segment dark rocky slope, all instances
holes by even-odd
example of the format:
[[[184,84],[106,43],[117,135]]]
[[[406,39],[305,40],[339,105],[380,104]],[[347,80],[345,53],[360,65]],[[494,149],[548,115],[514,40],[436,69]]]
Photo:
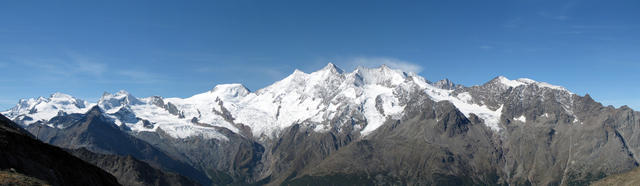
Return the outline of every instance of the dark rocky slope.
[[[259,182],[252,177],[253,172],[260,167],[261,160],[264,149],[263,146],[249,138],[234,133],[221,127],[219,131],[224,132],[228,140],[208,139],[200,137],[191,137],[179,139],[174,138],[163,132],[143,132],[135,134],[136,137],[152,144],[157,148],[178,159],[180,159],[197,169],[207,176],[214,184],[247,184],[247,182]]]
[[[66,150],[67,151],[85,161],[93,164],[112,174],[117,178],[119,183],[128,186],[150,186],[154,185],[159,186],[163,185],[182,186],[199,185],[198,183],[178,174],[167,172],[157,169],[142,161],[136,159],[130,155],[124,156],[94,153],[81,147],[81,149]]]
[[[339,145],[335,145],[332,151],[324,151],[321,145],[294,150],[287,154],[294,157],[285,160],[297,159],[305,165],[275,182],[296,185],[366,184],[385,185],[389,184],[412,185],[483,185],[504,184],[527,185],[585,185],[608,175],[629,171],[638,165],[637,156],[640,132],[637,128],[640,124],[640,114],[626,107],[617,108],[605,107],[591,99],[588,95],[584,97],[573,95],[566,102],[553,98],[561,92],[550,92],[543,90],[537,93],[547,96],[523,96],[515,90],[507,90],[505,94],[494,98],[506,103],[502,112],[501,124],[504,129],[499,132],[489,130],[478,117],[472,115],[467,118],[448,102],[434,102],[424,98],[415,97],[407,107],[405,116],[400,120],[389,119],[382,127],[366,137]],[[293,126],[289,132],[300,133],[298,139],[310,138],[321,134],[309,134]],[[278,141],[293,141],[290,134],[284,134]],[[528,117],[526,122],[518,121],[513,118],[522,115]],[[563,103],[570,103],[570,114],[563,107]]]
[[[389,120],[375,132],[361,140],[350,143],[322,160],[317,165],[305,167],[298,175],[292,175],[283,183],[287,185],[419,185],[489,185],[501,183],[499,166],[500,162],[500,152],[493,140],[491,132],[475,117],[468,119],[448,102],[440,102],[436,103],[423,97],[415,97],[412,103],[423,103],[411,105],[406,117],[401,120]]]
[[[168,155],[147,142],[134,137],[126,133],[126,129],[121,129],[108,118],[104,116],[102,111],[97,105],[84,114],[75,114],[63,115],[52,118],[48,123],[54,123],[64,129],[55,128],[44,126],[42,123],[30,125],[27,129],[34,134],[38,134],[39,139],[50,144],[69,149],[85,148],[94,152],[108,154],[129,155],[146,162],[153,166],[179,173],[192,179],[204,185],[211,185],[211,180],[204,174],[191,166]]]
[[[27,133],[17,127],[17,125],[2,115],[0,115],[0,169],[4,170],[13,168],[16,172],[45,181],[52,185],[92,185],[96,186],[103,185],[119,185],[115,177],[99,168],[73,156],[61,149],[41,142],[33,138]]]

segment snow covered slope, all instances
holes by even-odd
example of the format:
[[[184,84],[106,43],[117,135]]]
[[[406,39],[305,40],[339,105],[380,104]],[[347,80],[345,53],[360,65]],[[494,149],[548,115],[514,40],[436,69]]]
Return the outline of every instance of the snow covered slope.
[[[26,99],[21,99],[16,106],[1,113],[12,120],[19,120],[21,124],[29,125],[38,121],[46,121],[60,114],[81,113],[85,112],[95,104],[89,103],[83,100],[75,98],[69,95],[61,93],[54,93],[48,98],[43,97]]]
[[[161,129],[177,139],[192,136],[200,136],[208,138],[226,139],[224,135],[218,132],[216,128],[225,128],[240,134],[240,125],[249,126],[254,137],[271,137],[278,134],[282,129],[297,123],[311,127],[318,133],[350,123],[332,122],[336,118],[348,116],[356,120],[360,119],[365,121],[363,126],[354,126],[364,136],[374,131],[388,119],[398,119],[402,117],[407,98],[418,91],[424,92],[435,101],[450,101],[467,117],[472,113],[483,119],[486,125],[496,131],[501,130],[500,121],[503,107],[489,107],[481,102],[473,101],[470,92],[454,92],[462,89],[462,85],[455,88],[452,82],[446,82],[447,86],[440,82],[432,84],[415,74],[392,69],[384,65],[378,68],[369,68],[359,67],[351,72],[345,72],[330,63],[321,70],[309,73],[296,70],[289,76],[262,89],[252,92],[240,84],[224,84],[215,86],[212,90],[186,98],[164,98],[157,96],[138,98],[123,90],[114,94],[105,93],[97,103],[89,103],[58,92],[49,98],[21,100],[14,108],[1,113],[14,120],[19,120],[24,126],[39,121],[46,121],[61,113],[82,113],[92,106],[97,104],[120,126],[124,125],[134,131],[156,131]],[[510,80],[502,76],[497,78],[501,84],[500,90],[533,85],[540,87],[566,91],[564,88],[534,81],[529,79]]]
[[[550,83],[542,82],[538,82],[534,80],[526,78],[520,78],[516,80],[510,80],[503,76],[499,76],[498,78],[500,82],[506,86],[514,88],[523,85],[535,85],[540,87],[547,88],[564,91],[568,91],[564,87],[548,84]]]

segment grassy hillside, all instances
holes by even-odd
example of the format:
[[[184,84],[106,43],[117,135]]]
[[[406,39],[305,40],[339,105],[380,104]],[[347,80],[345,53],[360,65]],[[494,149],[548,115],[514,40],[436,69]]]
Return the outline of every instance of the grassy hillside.
[[[608,186],[612,185],[623,186],[636,186],[640,185],[640,168],[637,168],[633,170],[622,174],[612,175],[591,184],[593,186]]]
[[[47,186],[51,185],[42,180],[32,177],[27,176],[22,174],[11,171],[0,171],[0,185],[38,185]]]

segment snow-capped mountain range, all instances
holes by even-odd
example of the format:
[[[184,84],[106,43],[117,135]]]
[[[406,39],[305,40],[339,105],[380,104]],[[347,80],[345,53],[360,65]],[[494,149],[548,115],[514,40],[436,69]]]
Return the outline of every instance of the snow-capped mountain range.
[[[56,92],[52,96],[20,100],[16,106],[1,113],[17,123],[44,142],[68,149],[84,148],[97,153],[131,155],[146,162],[186,176],[204,185],[218,184],[224,185],[233,184],[307,185],[311,183],[330,185],[353,179],[355,185],[436,185],[452,183],[464,183],[482,185],[585,185],[604,176],[628,171],[640,165],[640,131],[640,113],[627,107],[604,106],[587,95],[577,95],[562,87],[523,78],[514,80],[499,76],[481,85],[467,86],[457,85],[447,79],[431,82],[420,76],[383,66],[376,68],[359,67],[346,73],[331,63],[318,71],[307,73],[297,70],[287,77],[257,91],[250,91],[241,84],[223,84],[187,98],[165,98],[158,96],[138,98],[125,91],[105,93],[95,104]]]
[[[161,130],[176,138],[195,136],[227,140],[216,128],[225,128],[235,133],[241,133],[242,126],[248,126],[254,138],[270,138],[280,133],[282,129],[295,124],[301,124],[312,128],[317,132],[325,132],[342,125],[359,122],[339,121],[332,121],[340,115],[349,114],[354,116],[351,120],[365,121],[366,125],[358,124],[352,126],[361,136],[366,136],[379,127],[389,118],[396,119],[403,117],[405,107],[411,94],[420,91],[425,92],[433,101],[448,101],[454,104],[465,116],[476,115],[484,121],[485,125],[497,132],[502,130],[500,119],[503,113],[503,103],[493,103],[490,96],[474,91],[473,87],[465,87],[454,84],[448,80],[443,80],[433,83],[416,74],[403,72],[383,65],[377,68],[358,67],[353,72],[345,72],[331,63],[316,72],[308,73],[297,70],[287,77],[253,93],[241,84],[221,84],[206,92],[186,98],[166,98],[155,96],[144,98],[137,98],[124,90],[113,94],[105,93],[97,103],[91,103],[63,93],[54,93],[48,98],[43,97],[20,100],[16,106],[0,113],[25,126],[40,122],[44,123],[54,117],[61,115],[86,112],[94,106],[99,106],[105,113],[117,125],[135,132]],[[554,91],[558,94],[571,97],[572,93],[562,87],[525,78],[513,80],[500,76],[484,85],[488,91],[523,90]],[[527,118],[522,115],[513,117],[516,121],[526,122]],[[571,115],[570,103],[566,103],[565,110]]]

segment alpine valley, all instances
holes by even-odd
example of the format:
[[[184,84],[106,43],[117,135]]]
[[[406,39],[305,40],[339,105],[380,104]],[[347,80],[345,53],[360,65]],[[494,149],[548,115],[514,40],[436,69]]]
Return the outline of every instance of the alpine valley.
[[[240,84],[221,84],[203,93],[186,98],[168,98],[157,96],[138,98],[125,91],[104,94],[97,103],[91,103],[59,92],[50,96],[20,100],[17,105],[1,113],[44,142],[60,147],[116,176],[119,183],[126,185],[250,185],[562,185],[585,185],[609,175],[625,173],[637,167],[640,160],[640,114],[627,107],[603,106],[588,95],[580,96],[562,87],[527,79],[512,80],[499,76],[481,85],[467,87],[445,80],[431,82],[415,74],[392,69],[384,65],[378,68],[359,67],[348,73],[330,63],[325,67],[311,74],[296,70],[289,76],[262,89],[251,91]],[[139,179],[134,176],[139,174],[150,179]]]

